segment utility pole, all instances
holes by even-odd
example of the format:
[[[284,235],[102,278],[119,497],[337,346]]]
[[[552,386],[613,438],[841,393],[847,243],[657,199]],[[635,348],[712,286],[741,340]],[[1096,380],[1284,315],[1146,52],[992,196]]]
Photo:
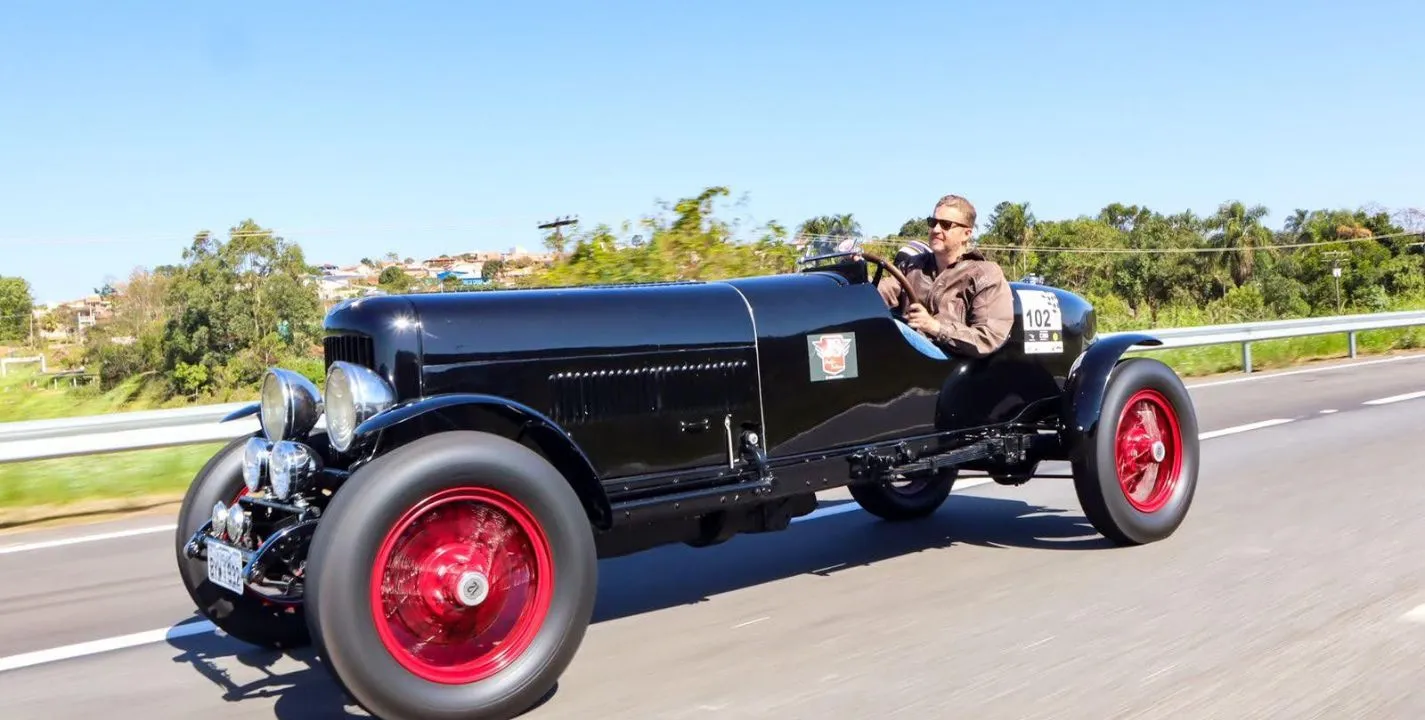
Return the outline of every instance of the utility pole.
[[[552,221],[540,224],[537,227],[542,230],[554,229],[553,237],[546,239],[546,246],[561,256],[565,251],[565,242],[561,227],[575,225],[579,222],[577,215],[573,216],[566,216],[558,218]]]
[[[1336,251],[1328,251],[1322,254],[1333,259],[1332,273],[1334,278],[1336,299],[1338,308],[1338,314],[1342,312],[1342,302],[1340,292],[1340,279],[1342,272],[1340,265],[1340,259],[1350,254],[1346,251],[1338,250]]]

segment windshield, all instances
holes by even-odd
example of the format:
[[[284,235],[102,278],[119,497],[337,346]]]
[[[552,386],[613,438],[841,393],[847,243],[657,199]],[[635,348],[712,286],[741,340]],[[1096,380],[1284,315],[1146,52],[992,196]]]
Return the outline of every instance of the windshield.
[[[803,248],[799,258],[799,263],[805,264],[824,258],[840,256],[861,251],[862,238],[847,236],[845,237],[820,237],[808,240]]]

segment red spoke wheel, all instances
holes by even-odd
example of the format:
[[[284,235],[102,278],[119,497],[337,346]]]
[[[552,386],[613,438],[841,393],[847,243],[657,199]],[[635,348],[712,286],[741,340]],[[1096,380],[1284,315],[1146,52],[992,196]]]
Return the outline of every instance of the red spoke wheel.
[[[307,589],[313,635],[322,639],[322,662],[349,694],[372,715],[386,719],[505,718],[527,711],[549,693],[576,653],[591,617],[597,582],[597,560],[589,517],[571,485],[547,460],[527,447],[496,435],[461,431],[428,436],[383,455],[357,470],[337,491],[318,525],[309,556]]]
[[[388,534],[377,555],[372,580],[373,621],[386,649],[411,673],[436,683],[465,683],[482,681],[504,668],[527,649],[547,613],[553,594],[553,560],[549,542],[531,513],[506,494],[487,489],[456,489],[436,495],[409,511]]]
[[[1152,358],[1131,358],[1120,363],[1111,374],[1097,424],[1081,438],[1079,446],[1071,449],[1075,488],[1085,515],[1096,530],[1115,543],[1129,545],[1159,541],[1173,534],[1185,518],[1196,490],[1199,446],[1197,422],[1190,395],[1171,368]]]
[[[1161,392],[1151,388],[1144,388],[1137,391],[1125,404],[1118,421],[1116,440],[1116,463],[1118,480],[1127,500],[1137,510],[1144,513],[1153,513],[1161,509],[1171,497],[1182,469],[1182,439],[1175,412]]]

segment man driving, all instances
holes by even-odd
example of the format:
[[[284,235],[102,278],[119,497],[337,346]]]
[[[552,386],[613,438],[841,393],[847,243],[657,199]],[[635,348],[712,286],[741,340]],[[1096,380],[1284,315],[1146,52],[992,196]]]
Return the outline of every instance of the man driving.
[[[946,195],[937,202],[929,219],[929,252],[911,257],[901,269],[917,295],[927,306],[912,302],[904,313],[906,324],[928,337],[949,352],[970,357],[982,357],[996,350],[1006,341],[1014,320],[1012,291],[1002,269],[979,252],[968,247],[976,219],[976,209],[967,199],[956,195]],[[907,298],[899,281],[888,275],[878,284],[878,290],[888,305],[894,309]]]

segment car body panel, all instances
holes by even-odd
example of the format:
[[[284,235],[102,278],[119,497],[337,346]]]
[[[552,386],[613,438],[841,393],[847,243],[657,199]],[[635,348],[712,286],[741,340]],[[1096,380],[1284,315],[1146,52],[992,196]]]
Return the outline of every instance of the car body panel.
[[[557,424],[588,457],[601,479],[670,472],[727,463],[728,453],[723,422],[754,427],[761,421],[756,379],[756,344],[751,316],[741,293],[726,284],[692,282],[666,284],[405,295],[405,307],[387,303],[388,313],[409,312],[399,323],[363,323],[380,357],[388,344],[419,347],[419,363],[395,366],[405,373],[396,384],[400,401],[453,393],[495,395],[532,407]],[[355,326],[341,309],[327,325],[345,329]]]

